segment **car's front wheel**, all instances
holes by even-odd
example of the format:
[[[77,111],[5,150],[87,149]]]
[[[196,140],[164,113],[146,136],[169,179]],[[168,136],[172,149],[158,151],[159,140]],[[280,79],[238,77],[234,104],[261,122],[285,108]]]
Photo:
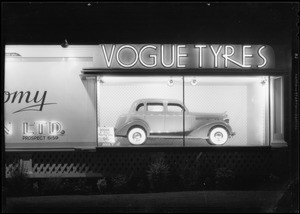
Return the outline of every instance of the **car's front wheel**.
[[[209,144],[216,145],[222,145],[226,143],[228,139],[228,133],[226,129],[222,127],[215,127],[211,129],[208,135],[209,138],[207,140]]]
[[[131,129],[130,130],[128,133],[128,138],[129,142],[133,145],[141,145],[145,143],[147,138],[146,133],[144,129],[139,127],[135,127]]]

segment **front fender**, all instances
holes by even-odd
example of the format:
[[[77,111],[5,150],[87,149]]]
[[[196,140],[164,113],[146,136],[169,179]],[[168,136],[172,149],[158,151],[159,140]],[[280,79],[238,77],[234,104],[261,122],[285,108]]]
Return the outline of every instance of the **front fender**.
[[[126,137],[128,132],[131,127],[136,126],[140,126],[144,128],[146,132],[148,138],[149,134],[149,132],[150,128],[148,124],[145,121],[141,120],[133,120],[131,121],[130,121],[123,125],[119,128],[115,130],[115,135],[118,136]]]
[[[232,130],[231,126],[228,124],[222,121],[214,121],[216,122],[212,122],[199,127],[193,131],[189,133],[188,137],[199,138],[206,139],[208,138],[208,134],[211,128],[217,126],[221,126],[227,129],[229,136],[233,136],[235,134]]]

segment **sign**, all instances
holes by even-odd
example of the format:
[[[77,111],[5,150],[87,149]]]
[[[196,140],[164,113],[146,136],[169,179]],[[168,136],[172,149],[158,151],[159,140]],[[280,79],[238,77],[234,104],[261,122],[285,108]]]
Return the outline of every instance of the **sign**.
[[[115,140],[114,127],[98,127],[98,146],[110,146],[114,144],[115,142]]]
[[[60,46],[48,45],[5,45],[5,86],[2,93],[4,106],[4,119],[5,148],[7,151],[12,150],[21,150],[42,149],[44,150],[78,148],[89,148],[97,146],[97,127],[91,128],[91,124],[96,124],[96,99],[93,95],[96,86],[93,82],[80,79],[81,69],[86,66],[93,66],[93,55],[99,46],[71,46],[65,49]]]
[[[20,141],[40,142],[43,141],[55,141],[59,139],[60,137],[64,136],[65,132],[63,129],[62,123],[57,121],[39,121],[29,122],[25,121],[27,122],[23,122],[20,124],[14,124],[11,122],[6,122],[4,126],[4,130],[7,138],[8,137],[14,135],[14,129],[15,131],[19,131],[22,133],[19,133],[21,137]]]
[[[17,110],[12,113],[16,113],[26,111],[42,111],[44,106],[47,105],[51,105],[56,104],[58,103],[46,103],[45,100],[46,102],[47,91],[42,92],[38,91],[34,92],[28,91],[13,91],[15,92],[4,91],[4,103],[8,103],[29,104],[25,107]]]
[[[184,69],[190,68],[197,69],[222,69],[226,68],[243,69],[261,69],[274,68],[275,62],[273,49],[267,45],[244,45],[222,44],[100,44],[96,58],[95,66],[98,68],[107,69],[121,69],[138,68],[147,69],[158,68],[171,69],[169,68]]]

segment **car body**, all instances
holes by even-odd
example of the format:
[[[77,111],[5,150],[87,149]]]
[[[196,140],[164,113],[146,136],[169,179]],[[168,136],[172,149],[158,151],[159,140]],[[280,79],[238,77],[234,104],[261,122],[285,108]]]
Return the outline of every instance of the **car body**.
[[[138,145],[145,143],[147,138],[155,137],[166,138],[182,138],[183,136],[187,138],[197,138],[206,139],[210,144],[219,145],[226,143],[227,139],[235,135],[229,123],[229,119],[225,113],[195,113],[191,112],[185,107],[181,101],[172,99],[141,99],[134,101],[128,113],[124,114],[119,117],[115,127],[115,133],[117,137],[128,137],[131,144]]]

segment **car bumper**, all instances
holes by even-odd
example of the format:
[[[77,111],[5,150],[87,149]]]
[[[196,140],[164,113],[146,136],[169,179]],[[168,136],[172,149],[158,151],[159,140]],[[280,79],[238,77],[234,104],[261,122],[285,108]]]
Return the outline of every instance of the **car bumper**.
[[[236,135],[235,131],[234,133],[233,131],[229,136],[230,138]]]

